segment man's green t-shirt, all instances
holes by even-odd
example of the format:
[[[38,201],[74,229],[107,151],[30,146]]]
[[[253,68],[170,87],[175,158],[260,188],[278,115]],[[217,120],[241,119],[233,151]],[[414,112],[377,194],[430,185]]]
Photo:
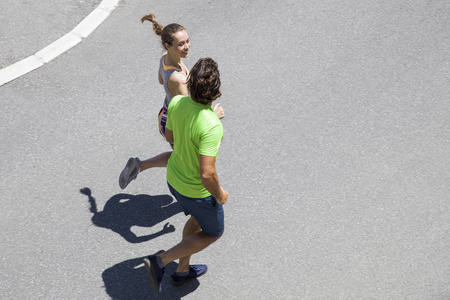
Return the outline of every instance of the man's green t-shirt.
[[[174,150],[171,155],[167,167],[167,182],[178,192],[184,196],[192,198],[203,198],[211,195],[205,188],[202,183],[199,170],[199,154],[217,157],[220,145],[224,135],[222,123],[217,116],[211,106],[198,103],[193,101],[191,97],[179,96],[175,96],[170,103],[168,109],[166,128],[173,131],[174,143]]]

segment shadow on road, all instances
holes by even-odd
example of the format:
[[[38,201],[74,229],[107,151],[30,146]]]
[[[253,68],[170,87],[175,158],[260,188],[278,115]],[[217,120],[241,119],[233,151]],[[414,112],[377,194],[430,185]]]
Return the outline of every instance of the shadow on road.
[[[90,210],[93,214],[92,219],[93,224],[99,227],[107,228],[121,235],[127,241],[131,243],[138,243],[145,242],[167,233],[174,232],[175,228],[172,224],[166,223],[161,230],[155,233],[143,236],[138,236],[130,230],[132,226],[148,227],[152,227],[182,211],[180,205],[167,195],[152,196],[146,195],[117,194],[111,197],[106,203],[102,211],[98,211],[95,199],[92,195],[90,188],[84,188],[79,191],[88,197],[90,205]]]
[[[176,269],[177,264],[173,262],[167,265],[162,284],[162,293],[157,293],[151,285],[149,281],[148,273],[143,264],[143,257],[124,261],[113,266],[107,269],[101,274],[104,282],[106,291],[111,298],[119,300],[138,299],[180,299],[196,290],[200,284],[198,280],[194,279],[179,287],[171,285],[171,276]]]

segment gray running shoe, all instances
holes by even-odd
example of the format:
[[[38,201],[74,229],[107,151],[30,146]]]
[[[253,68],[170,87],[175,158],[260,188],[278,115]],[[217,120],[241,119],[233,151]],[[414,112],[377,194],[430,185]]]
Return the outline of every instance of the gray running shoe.
[[[125,167],[121,173],[119,177],[119,185],[121,189],[125,189],[130,182],[136,178],[139,172],[139,170],[141,162],[138,158],[130,158],[127,163]]]

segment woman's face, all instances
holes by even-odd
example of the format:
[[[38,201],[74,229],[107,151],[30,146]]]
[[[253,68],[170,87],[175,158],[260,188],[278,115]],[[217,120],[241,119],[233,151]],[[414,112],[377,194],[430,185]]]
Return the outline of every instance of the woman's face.
[[[189,37],[186,31],[182,30],[174,34],[174,38],[173,42],[171,46],[169,46],[168,51],[170,51],[178,57],[183,58],[187,58],[189,54],[190,42]]]

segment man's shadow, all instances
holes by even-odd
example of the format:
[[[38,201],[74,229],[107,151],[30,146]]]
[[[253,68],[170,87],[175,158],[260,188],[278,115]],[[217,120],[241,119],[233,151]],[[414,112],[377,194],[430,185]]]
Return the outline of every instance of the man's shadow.
[[[169,263],[166,268],[162,283],[162,292],[159,293],[150,285],[148,272],[143,264],[143,257],[124,261],[113,266],[107,269],[101,274],[104,282],[106,291],[111,298],[119,300],[138,299],[180,299],[196,290],[200,282],[196,279],[191,280],[180,287],[176,287],[171,284],[171,276],[178,266],[175,262]]]
[[[174,232],[175,228],[172,224],[166,223],[161,230],[155,233],[143,236],[138,236],[131,231],[131,226],[152,227],[182,211],[181,206],[168,195],[161,195],[157,196],[143,195],[117,194],[111,197],[106,203],[102,211],[98,211],[95,199],[92,195],[90,188],[84,188],[79,191],[88,197],[90,205],[90,210],[93,214],[92,221],[96,226],[110,229],[119,234],[127,241],[131,243],[139,243],[147,241],[167,233]]]

